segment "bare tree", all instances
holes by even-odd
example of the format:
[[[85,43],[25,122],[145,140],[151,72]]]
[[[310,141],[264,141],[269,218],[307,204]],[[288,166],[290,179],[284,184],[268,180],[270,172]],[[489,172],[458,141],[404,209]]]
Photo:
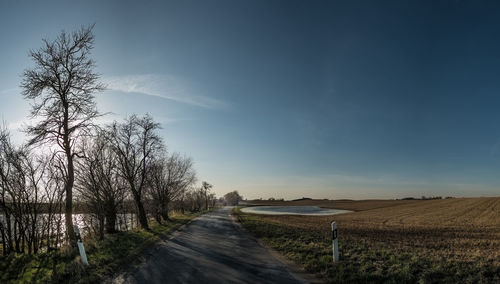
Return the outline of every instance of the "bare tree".
[[[192,212],[197,212],[201,210],[203,208],[205,201],[204,191],[202,187],[192,187],[185,193],[183,203],[184,201],[184,206]]]
[[[44,180],[44,184],[43,186],[44,190],[45,216],[42,226],[42,229],[45,233],[45,242],[48,250],[56,248],[60,245],[60,239],[62,223],[62,219],[61,216],[63,200],[65,196],[64,191],[65,178],[59,169],[59,161],[53,158],[58,157],[49,152],[48,156],[47,175]]]
[[[15,147],[11,142],[9,138],[9,133],[5,130],[0,130],[0,211],[4,216],[0,230],[1,231],[3,248],[4,253],[15,251],[19,253],[23,253],[27,250],[28,254],[37,253],[42,243],[43,231],[40,226],[41,220],[42,203],[46,197],[42,188],[45,184],[45,178],[48,160],[44,156],[36,155],[25,147]]]
[[[23,187],[20,191],[21,193],[20,197],[23,209],[21,218],[24,219],[25,230],[24,230],[29,254],[33,253],[37,253],[42,241],[41,218],[42,202],[45,197],[42,187],[45,186],[44,182],[48,161],[46,157],[36,155],[27,150],[24,150],[20,159],[21,160],[24,174],[24,178]]]
[[[153,209],[156,220],[161,224],[161,219],[165,220],[169,220],[169,205],[172,200],[181,199],[184,193],[196,180],[196,175],[193,166],[192,160],[189,158],[180,156],[177,152],[167,157],[162,157],[156,160],[150,169],[149,184],[148,191],[152,201]]]
[[[104,230],[107,233],[114,233],[115,231],[118,208],[124,197],[124,186],[123,182],[117,173],[117,159],[103,131],[98,131],[93,139],[81,144],[82,150],[83,158],[79,160],[79,174],[76,179],[76,188],[82,201],[88,206],[92,214],[96,216],[99,222],[98,230],[101,240],[104,236]]]
[[[1,230],[2,238],[2,249],[4,255],[14,251],[15,247],[17,231],[16,228],[17,223],[16,220],[16,211],[14,207],[17,195],[14,192],[14,187],[15,183],[13,180],[14,172],[16,167],[13,165],[14,161],[13,157],[14,157],[15,150],[10,140],[10,136],[7,130],[5,128],[0,130],[0,194],[1,198],[0,203],[0,208],[3,214]]]
[[[208,200],[209,208],[214,208],[216,206],[217,202],[217,198],[215,193],[210,193],[207,198]]]
[[[227,205],[235,206],[238,205],[238,202],[244,199],[243,198],[236,190],[235,190],[224,195],[225,203]]]
[[[214,186],[212,185],[207,182],[204,181],[203,180],[201,189],[203,193],[205,201],[205,209],[208,210],[209,199],[208,197],[210,189]]]
[[[141,118],[133,115],[126,119],[124,123],[119,123],[115,122],[109,129],[108,138],[111,142],[112,147],[117,156],[118,164],[118,169],[120,176],[126,180],[135,202],[137,208],[138,218],[142,228],[149,229],[148,221],[143,201],[143,194],[147,184],[148,171],[153,164],[155,155],[159,153],[164,148],[161,138],[156,132],[160,127],[158,123],[154,122],[151,116],[147,115]]]
[[[34,60],[35,67],[24,71],[21,85],[24,97],[33,101],[32,105],[31,116],[40,120],[36,124],[27,128],[27,132],[32,136],[29,144],[42,143],[49,143],[60,147],[60,153],[65,156],[66,177],[65,190],[66,195],[65,212],[66,234],[72,242],[76,239],[73,231],[72,212],[72,203],[74,178],[74,159],[77,154],[74,150],[74,146],[78,139],[87,132],[92,123],[93,119],[99,116],[95,103],[94,94],[104,89],[103,85],[98,82],[99,78],[98,74],[93,71],[95,63],[89,56],[94,43],[93,25],[68,34],[64,31],[53,41],[43,40],[44,44],[39,50],[29,52],[29,56]]]

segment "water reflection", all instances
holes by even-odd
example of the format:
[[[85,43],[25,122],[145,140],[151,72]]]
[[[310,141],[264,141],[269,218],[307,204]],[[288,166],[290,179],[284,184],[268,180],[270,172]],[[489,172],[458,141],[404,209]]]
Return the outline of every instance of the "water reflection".
[[[241,211],[247,213],[269,215],[301,215],[314,216],[333,215],[346,213],[353,212],[348,210],[337,209],[321,208],[317,206],[255,206],[253,207],[247,207],[242,209]]]
[[[65,219],[65,214],[39,214],[36,219],[36,225],[35,229],[40,239],[47,239],[47,237],[52,240],[52,244],[60,245],[64,243],[65,237],[64,235],[66,230]],[[94,214],[73,214],[73,224],[79,227],[81,234],[84,239],[90,235],[99,234],[99,221]],[[138,221],[135,213],[123,213],[117,214],[117,218],[115,228],[118,231],[127,231],[138,227]],[[10,219],[11,229],[11,234],[14,238],[21,234],[18,229],[14,232],[15,219],[12,215]],[[5,231],[7,230],[6,219],[5,215],[0,214],[0,222],[3,226]],[[23,220],[23,224],[27,223]],[[26,228],[28,231],[30,228]]]
[[[99,224],[99,220],[92,214],[73,214],[73,224],[78,226],[84,237],[90,234],[98,233]],[[138,227],[138,221],[135,213],[123,213],[121,214],[117,214],[117,218],[115,228],[118,231],[127,231]],[[63,221],[63,233],[65,230],[65,225]],[[63,219],[64,221],[64,214],[59,214]]]

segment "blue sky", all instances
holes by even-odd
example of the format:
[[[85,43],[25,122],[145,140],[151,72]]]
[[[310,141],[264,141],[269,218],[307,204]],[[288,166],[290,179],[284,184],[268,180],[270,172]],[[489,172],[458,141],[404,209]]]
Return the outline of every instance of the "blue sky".
[[[238,190],[247,198],[283,197],[289,199],[305,196],[320,198],[394,198],[425,195],[481,196],[498,195],[500,183],[500,104],[498,75],[500,67],[500,8],[495,2],[435,1],[40,1],[4,1],[0,1],[0,114],[21,142],[23,134],[15,133],[28,114],[29,102],[23,100],[19,91],[20,73],[31,65],[27,51],[41,47],[41,38],[54,38],[62,30],[70,31],[95,22],[96,41],[93,56],[108,90],[97,96],[98,108],[104,112],[113,112],[105,120],[122,119],[126,114],[150,112],[162,126],[161,134],[171,150],[193,156],[200,180],[210,181],[219,197],[230,190]]]

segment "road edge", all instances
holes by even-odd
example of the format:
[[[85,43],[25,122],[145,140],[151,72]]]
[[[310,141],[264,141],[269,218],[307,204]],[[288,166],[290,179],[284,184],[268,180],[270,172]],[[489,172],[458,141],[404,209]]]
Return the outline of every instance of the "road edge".
[[[317,277],[313,274],[306,271],[303,267],[298,264],[287,258],[279,252],[257,238],[252,235],[249,231],[245,229],[240,220],[234,215],[230,213],[233,224],[237,226],[244,231],[249,234],[249,236],[253,239],[259,244],[265,248],[270,252],[271,256],[284,265],[284,267],[288,269],[288,271],[297,281],[301,282],[306,281],[306,283],[315,284],[323,284],[327,282]]]
[[[209,211],[198,216],[190,220],[173,230],[166,233],[161,239],[156,242],[145,248],[135,260],[121,267],[114,273],[105,279],[101,279],[102,283],[112,283],[116,284],[121,283],[126,283],[125,277],[129,271],[141,266],[145,262],[146,258],[150,251],[165,243],[167,241],[172,239],[193,222],[206,214],[212,212]]]

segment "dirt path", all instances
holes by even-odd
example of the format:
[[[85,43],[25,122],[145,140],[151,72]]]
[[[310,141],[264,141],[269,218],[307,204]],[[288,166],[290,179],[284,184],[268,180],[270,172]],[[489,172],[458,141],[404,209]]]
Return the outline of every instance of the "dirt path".
[[[136,267],[114,279],[112,283],[248,283],[306,283],[308,282],[291,273],[289,269],[281,262],[271,255],[271,253],[240,227],[233,223],[230,213],[230,208],[226,207],[200,217],[195,220],[184,229],[174,234],[172,238],[147,251],[144,261]]]

